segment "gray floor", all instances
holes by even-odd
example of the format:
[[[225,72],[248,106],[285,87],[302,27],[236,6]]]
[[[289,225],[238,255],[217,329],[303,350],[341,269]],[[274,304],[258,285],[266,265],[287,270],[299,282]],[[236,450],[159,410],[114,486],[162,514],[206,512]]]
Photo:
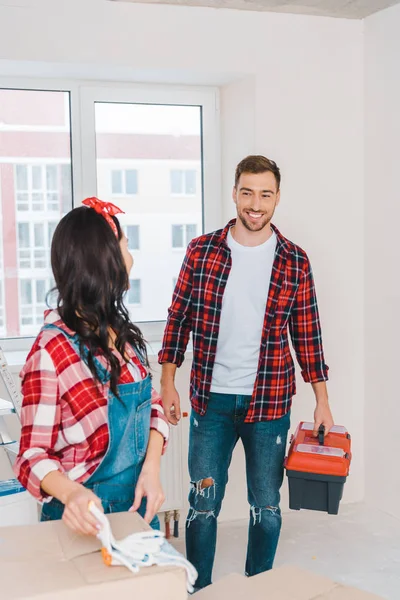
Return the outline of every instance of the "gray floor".
[[[320,574],[325,575],[337,581],[375,593],[388,600],[400,600],[400,521],[384,513],[371,509],[361,504],[342,506],[338,516],[329,516],[324,513],[305,511],[296,512],[292,511],[284,515],[284,522],[280,544],[275,565],[294,564]],[[238,521],[220,524],[214,576],[214,581],[232,572],[243,573],[247,539],[247,522]],[[181,526],[181,539],[171,541],[180,551],[184,553],[184,532]]]

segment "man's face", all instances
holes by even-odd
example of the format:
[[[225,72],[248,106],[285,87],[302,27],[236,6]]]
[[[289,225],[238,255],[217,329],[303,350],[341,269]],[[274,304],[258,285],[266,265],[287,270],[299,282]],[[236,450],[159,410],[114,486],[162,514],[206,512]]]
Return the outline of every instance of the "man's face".
[[[260,174],[244,173],[240,176],[237,186],[233,188],[233,199],[237,208],[237,214],[242,223],[247,230],[255,232],[261,231],[271,220],[280,199],[280,193],[277,189],[277,183],[274,174],[270,172],[265,172]]]

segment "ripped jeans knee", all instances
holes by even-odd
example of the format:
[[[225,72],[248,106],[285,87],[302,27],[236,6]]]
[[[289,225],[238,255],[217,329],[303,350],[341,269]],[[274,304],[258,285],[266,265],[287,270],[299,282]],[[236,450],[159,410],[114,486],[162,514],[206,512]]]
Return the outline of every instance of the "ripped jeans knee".
[[[260,506],[251,505],[250,509],[251,513],[252,523],[254,527],[258,524],[261,524],[264,519],[275,519],[280,522],[281,520],[281,511],[279,507],[272,506],[258,507]]]
[[[191,493],[195,493],[196,498],[200,496],[202,498],[209,499],[211,498],[216,499],[216,484],[213,478],[209,477],[210,478],[205,478],[195,482],[191,482]]]
[[[210,477],[199,480],[191,482],[189,498],[190,504],[190,508],[187,520],[187,527],[189,528],[192,522],[198,519],[203,520],[216,519],[219,513],[221,501],[219,500],[218,487],[214,479]]]

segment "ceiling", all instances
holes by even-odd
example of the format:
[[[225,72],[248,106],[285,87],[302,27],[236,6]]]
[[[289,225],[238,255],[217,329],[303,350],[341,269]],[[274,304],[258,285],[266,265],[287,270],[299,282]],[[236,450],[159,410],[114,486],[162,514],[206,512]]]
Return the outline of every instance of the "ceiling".
[[[342,18],[346,18],[361,19],[379,11],[394,5],[400,3],[400,0],[112,0],[110,1],[123,2],[158,4],[170,4],[188,6],[197,6],[210,7],[218,9],[233,9],[290,13],[296,13],[320,16],[328,16]]]

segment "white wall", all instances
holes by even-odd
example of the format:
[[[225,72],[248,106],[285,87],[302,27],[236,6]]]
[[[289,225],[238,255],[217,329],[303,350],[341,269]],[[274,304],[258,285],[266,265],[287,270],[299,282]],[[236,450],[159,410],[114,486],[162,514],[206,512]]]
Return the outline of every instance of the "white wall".
[[[96,0],[41,1],[25,0],[26,8],[0,7],[0,74],[43,73],[55,77],[69,76],[217,85],[221,86],[222,161],[223,207],[225,220],[233,214],[230,192],[235,164],[248,152],[263,153],[275,159],[283,171],[282,200],[275,222],[284,233],[308,251],[314,267],[321,313],[327,361],[331,368],[330,396],[336,421],[347,426],[353,437],[354,458],[351,477],[345,487],[345,501],[355,501],[363,498],[363,423],[364,419],[363,346],[363,79],[362,22],[277,14],[103,2]],[[242,452],[238,451],[234,461],[223,515],[226,519],[247,516]],[[311,419],[313,406],[311,387],[300,383],[292,417],[294,426],[299,419]]]
[[[382,510],[400,517],[400,471],[396,463],[400,448],[399,441],[400,406],[399,397],[399,353],[400,325],[399,312],[400,300],[399,253],[398,244],[400,213],[398,176],[400,160],[400,72],[399,67],[400,45],[400,6],[396,6],[365,20],[365,115],[366,119],[365,136],[365,262],[366,266],[365,289],[365,337],[366,359],[365,369],[366,415],[366,499]]]

